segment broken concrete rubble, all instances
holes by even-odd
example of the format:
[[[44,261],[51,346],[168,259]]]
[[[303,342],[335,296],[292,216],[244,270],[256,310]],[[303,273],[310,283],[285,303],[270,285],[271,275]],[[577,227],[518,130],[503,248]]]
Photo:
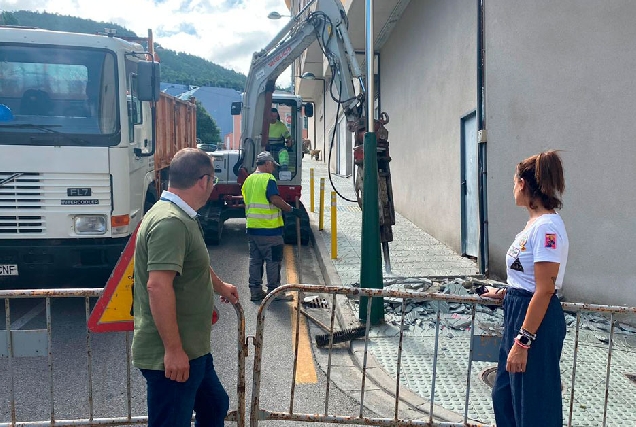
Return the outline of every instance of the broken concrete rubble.
[[[440,311],[440,327],[460,331],[470,331],[472,306],[468,304],[442,301],[419,301],[407,297],[404,311],[404,325],[406,330],[413,330],[417,328],[427,330],[435,328],[437,320],[437,311]],[[394,278],[385,279],[384,290],[416,292],[439,293],[454,295],[470,295],[475,293],[474,289],[480,285],[499,287],[507,286],[503,283],[487,279],[451,277],[445,278],[428,278],[422,277],[404,278]],[[475,309],[476,313],[475,322],[480,333],[484,332],[494,335],[502,335],[503,313],[501,307],[478,304]],[[581,313],[581,319],[580,330],[585,330],[594,335],[599,342],[608,343],[611,325],[608,317],[600,313]],[[384,300],[386,323],[398,326],[401,324],[403,298],[387,297]],[[636,328],[621,322],[616,322],[615,335],[629,335],[636,342]],[[573,333],[576,326],[576,314],[566,312],[565,317],[568,330]],[[352,301],[356,306],[358,301]]]

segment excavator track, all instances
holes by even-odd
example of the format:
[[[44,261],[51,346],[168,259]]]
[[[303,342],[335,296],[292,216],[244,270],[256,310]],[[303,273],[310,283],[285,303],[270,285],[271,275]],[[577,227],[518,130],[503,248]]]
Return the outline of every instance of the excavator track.
[[[211,220],[207,222],[207,225],[204,231],[204,240],[207,245],[212,245],[216,246],[220,243],[223,226],[218,220]]]
[[[284,231],[283,236],[285,244],[297,244],[297,236],[296,221],[297,217],[288,213],[284,213]],[[302,212],[302,215],[300,219],[300,235],[301,245],[306,245],[309,243],[311,235],[311,228],[308,214],[303,204],[301,202],[299,208]]]
[[[206,206],[201,212],[200,210],[199,222],[203,231],[204,240],[207,245],[218,245],[220,242],[223,229],[223,221],[221,217],[221,209],[216,206]]]

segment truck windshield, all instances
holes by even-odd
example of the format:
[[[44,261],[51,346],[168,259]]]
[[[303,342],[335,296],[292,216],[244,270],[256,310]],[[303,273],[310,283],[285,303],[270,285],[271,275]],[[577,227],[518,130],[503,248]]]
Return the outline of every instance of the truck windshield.
[[[75,145],[96,145],[101,146],[116,145],[119,128],[117,97],[116,61],[113,52],[101,49],[0,43],[0,132],[0,144]]]

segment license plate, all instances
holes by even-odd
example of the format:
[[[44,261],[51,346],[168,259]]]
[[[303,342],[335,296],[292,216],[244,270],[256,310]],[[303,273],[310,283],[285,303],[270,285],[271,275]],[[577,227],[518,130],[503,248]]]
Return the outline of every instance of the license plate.
[[[0,264],[0,276],[17,276],[18,274],[18,266],[15,264]]]

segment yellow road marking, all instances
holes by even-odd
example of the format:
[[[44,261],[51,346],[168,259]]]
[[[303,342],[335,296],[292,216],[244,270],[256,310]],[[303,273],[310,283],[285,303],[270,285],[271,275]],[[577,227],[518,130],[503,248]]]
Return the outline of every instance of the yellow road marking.
[[[299,319],[299,334],[298,355],[296,375],[296,383],[300,384],[317,383],[317,377],[309,338],[309,334],[305,318],[301,315]],[[284,250],[284,258],[287,275],[287,283],[292,284],[298,284],[298,277],[294,255],[294,248],[290,245],[285,245]],[[291,308],[292,340],[292,350],[295,351],[296,323],[296,311],[293,307],[299,307],[298,294],[294,292],[294,300]]]

